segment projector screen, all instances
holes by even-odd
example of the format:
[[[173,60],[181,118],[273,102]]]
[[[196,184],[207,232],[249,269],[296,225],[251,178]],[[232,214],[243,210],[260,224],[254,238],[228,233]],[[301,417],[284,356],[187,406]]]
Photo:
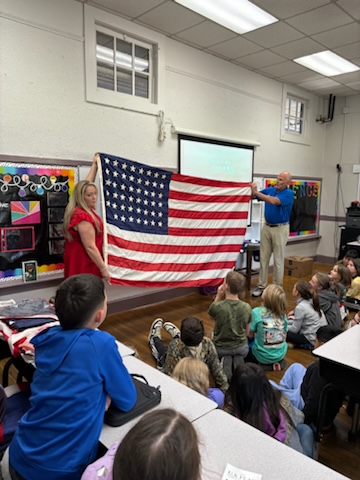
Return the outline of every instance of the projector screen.
[[[183,135],[179,135],[178,139],[179,157],[179,173],[199,177],[217,180],[241,182],[252,182],[253,174],[253,163],[254,147],[238,144]]]

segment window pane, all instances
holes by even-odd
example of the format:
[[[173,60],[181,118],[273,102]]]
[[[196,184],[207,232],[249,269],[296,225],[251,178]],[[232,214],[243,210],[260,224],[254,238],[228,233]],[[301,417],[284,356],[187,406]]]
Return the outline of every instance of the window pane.
[[[104,88],[110,90],[114,90],[114,70],[112,66],[110,65],[99,62],[97,62],[97,86],[101,88]]]
[[[122,67],[132,69],[133,65],[132,54],[132,43],[119,39],[116,39],[116,63]]]
[[[136,74],[135,77],[135,95],[140,97],[149,98],[149,78]]]
[[[149,49],[136,45],[135,46],[135,70],[138,71],[145,72],[149,72]]]
[[[287,115],[285,118],[285,130],[288,130],[289,128],[289,118]]]
[[[290,111],[290,100],[287,96],[286,100],[285,113],[287,115],[289,115]]]
[[[96,50],[96,56],[97,60],[110,62],[114,63],[114,37],[97,31],[96,34],[96,43],[97,41]]]
[[[290,106],[290,115],[294,116],[296,115],[296,111],[297,103],[295,99],[291,99]]]
[[[130,94],[131,96],[132,92],[132,73],[128,71],[117,68],[117,91],[123,93]]]

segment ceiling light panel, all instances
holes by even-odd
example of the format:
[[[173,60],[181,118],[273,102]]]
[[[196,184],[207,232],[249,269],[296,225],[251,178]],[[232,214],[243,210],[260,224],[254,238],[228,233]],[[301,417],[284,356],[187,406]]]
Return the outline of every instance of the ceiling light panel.
[[[264,26],[269,25],[278,21],[278,19],[246,0],[176,0],[174,1],[217,23],[239,34],[243,34],[255,30]]]
[[[354,64],[334,53],[329,51],[324,51],[318,53],[294,59],[294,63],[295,62],[304,66],[323,75],[328,76],[334,76],[352,72],[360,70],[360,67]]]

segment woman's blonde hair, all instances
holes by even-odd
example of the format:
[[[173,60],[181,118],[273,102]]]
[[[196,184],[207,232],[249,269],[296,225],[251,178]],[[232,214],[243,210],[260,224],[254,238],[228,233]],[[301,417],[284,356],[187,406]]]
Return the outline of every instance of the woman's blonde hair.
[[[207,365],[202,361],[198,359],[191,357],[184,357],[177,363],[175,367],[173,372],[172,377],[179,382],[206,396],[207,396],[209,387],[209,369]]]
[[[94,220],[96,227],[97,232],[101,231],[100,223],[92,211],[87,205],[84,198],[86,191],[88,187],[94,187],[96,190],[96,194],[98,194],[98,190],[96,185],[92,182],[86,180],[82,181],[79,181],[75,186],[73,193],[65,210],[63,226],[64,236],[70,241],[74,240],[72,236],[68,229],[71,219],[75,209],[79,207],[88,213]]]
[[[287,310],[286,295],[282,287],[274,284],[269,284],[265,289],[263,295],[263,302],[266,309],[273,314],[275,318],[281,319],[286,314]]]

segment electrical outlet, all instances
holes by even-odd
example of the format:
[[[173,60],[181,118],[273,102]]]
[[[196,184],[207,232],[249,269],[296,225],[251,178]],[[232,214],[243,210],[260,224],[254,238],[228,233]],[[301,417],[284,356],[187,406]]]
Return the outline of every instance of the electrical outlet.
[[[360,164],[354,164],[353,167],[353,173],[355,174],[359,174],[360,172]]]

